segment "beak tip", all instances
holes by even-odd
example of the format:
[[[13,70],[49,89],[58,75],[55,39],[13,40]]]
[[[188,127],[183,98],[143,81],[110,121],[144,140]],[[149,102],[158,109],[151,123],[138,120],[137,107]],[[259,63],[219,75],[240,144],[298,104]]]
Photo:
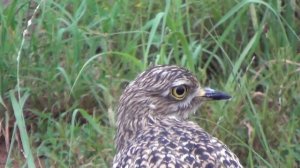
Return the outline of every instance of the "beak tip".
[[[232,98],[233,97],[229,95],[224,99],[227,100],[231,100]]]
[[[221,93],[217,95],[216,95],[213,97],[211,98],[214,100],[230,100],[232,97],[229,95],[225,93]]]

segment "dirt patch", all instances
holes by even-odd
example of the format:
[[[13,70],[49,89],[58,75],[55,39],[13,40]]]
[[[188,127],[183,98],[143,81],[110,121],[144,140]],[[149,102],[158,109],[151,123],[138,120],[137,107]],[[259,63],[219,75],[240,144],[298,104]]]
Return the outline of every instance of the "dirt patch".
[[[7,156],[7,152],[4,139],[2,138],[1,137],[0,144],[0,167],[4,167],[6,162]]]

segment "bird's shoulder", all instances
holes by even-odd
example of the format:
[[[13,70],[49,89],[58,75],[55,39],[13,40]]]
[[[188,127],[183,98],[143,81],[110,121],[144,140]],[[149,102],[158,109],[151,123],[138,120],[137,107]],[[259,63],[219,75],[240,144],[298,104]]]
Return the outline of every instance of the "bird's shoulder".
[[[167,167],[212,167],[241,167],[235,155],[220,141],[209,134],[197,125],[192,122],[173,122],[172,126],[163,122],[156,125],[155,124],[137,132],[136,136],[129,145],[118,153],[114,161],[115,165],[129,165],[141,167],[145,166],[148,167],[158,167],[163,164]]]

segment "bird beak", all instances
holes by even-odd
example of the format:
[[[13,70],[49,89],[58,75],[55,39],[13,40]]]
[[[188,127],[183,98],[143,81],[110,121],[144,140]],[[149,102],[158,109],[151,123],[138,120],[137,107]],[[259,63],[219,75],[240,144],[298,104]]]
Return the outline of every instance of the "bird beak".
[[[199,92],[199,96],[202,97],[207,98],[209,100],[226,100],[231,98],[232,97],[228,94],[223,92],[217,91],[213,89],[209,88],[200,88]]]

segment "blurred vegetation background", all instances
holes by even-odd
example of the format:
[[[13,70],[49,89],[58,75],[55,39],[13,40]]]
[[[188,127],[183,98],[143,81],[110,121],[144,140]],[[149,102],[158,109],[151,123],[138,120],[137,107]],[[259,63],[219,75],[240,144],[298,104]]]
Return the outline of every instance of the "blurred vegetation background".
[[[300,2],[296,0],[229,0],[225,1],[207,0],[167,0],[163,1],[127,0],[99,0],[93,1],[47,0],[3,0],[0,4],[0,167],[110,167],[114,154],[114,117],[119,97],[127,83],[150,65],[159,64],[176,64],[187,68],[195,74],[203,85],[226,91],[234,97],[230,102],[212,102],[206,104],[191,118],[210,133],[222,140],[236,153],[245,167],[300,167],[300,161]]]

